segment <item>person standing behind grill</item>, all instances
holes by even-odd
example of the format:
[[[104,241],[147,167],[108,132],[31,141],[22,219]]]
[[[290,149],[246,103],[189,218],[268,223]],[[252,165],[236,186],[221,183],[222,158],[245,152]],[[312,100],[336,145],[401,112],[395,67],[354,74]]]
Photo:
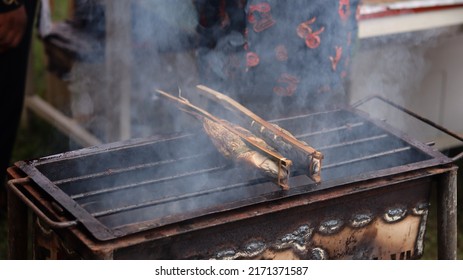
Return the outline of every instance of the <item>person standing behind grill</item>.
[[[28,57],[36,0],[0,0],[0,132],[0,180],[3,184],[6,168],[8,167],[19,123],[24,97],[26,73]],[[2,185],[0,189],[0,203],[4,203],[5,190]]]
[[[206,1],[196,0],[199,13],[201,15],[198,28],[203,44],[198,53],[203,82],[223,91],[263,117],[270,118],[288,113],[296,114],[311,111],[327,110],[337,104],[343,104],[346,100],[349,66],[357,34],[357,15],[359,0],[293,0],[289,1],[273,0],[226,0]]]

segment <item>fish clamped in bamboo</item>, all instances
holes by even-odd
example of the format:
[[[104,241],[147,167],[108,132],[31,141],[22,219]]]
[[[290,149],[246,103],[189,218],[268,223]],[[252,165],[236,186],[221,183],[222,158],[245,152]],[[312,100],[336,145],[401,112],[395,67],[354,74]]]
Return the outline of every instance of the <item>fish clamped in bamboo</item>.
[[[207,111],[192,104],[186,99],[182,97],[178,97],[161,90],[156,90],[156,93],[177,105],[179,109],[194,116],[197,119],[202,122],[204,130],[220,153],[225,157],[239,163],[243,163],[253,167],[265,174],[266,176],[277,179],[276,183],[284,190],[289,189],[289,178],[292,161],[284,157],[274,148],[248,130],[211,114]]]
[[[233,113],[242,120],[242,122],[247,129],[268,143],[277,151],[288,158],[292,160],[297,169],[305,170],[307,176],[317,183],[321,182],[321,174],[323,154],[304,142],[299,140],[289,132],[282,128],[263,119],[239,103],[228,96],[203,85],[198,85],[197,88],[204,97],[211,99]]]

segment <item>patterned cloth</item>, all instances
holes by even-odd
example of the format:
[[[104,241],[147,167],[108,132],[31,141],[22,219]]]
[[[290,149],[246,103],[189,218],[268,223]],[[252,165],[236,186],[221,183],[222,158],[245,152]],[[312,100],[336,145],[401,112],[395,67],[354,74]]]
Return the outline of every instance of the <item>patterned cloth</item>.
[[[200,53],[204,82],[221,89],[252,109],[265,115],[270,107],[281,110],[325,109],[331,105],[343,102],[350,61],[357,34],[356,14],[359,0],[293,0],[289,1],[273,0],[262,0],[234,1],[220,0],[210,2],[209,9],[198,10],[201,16],[200,27],[204,47]]]

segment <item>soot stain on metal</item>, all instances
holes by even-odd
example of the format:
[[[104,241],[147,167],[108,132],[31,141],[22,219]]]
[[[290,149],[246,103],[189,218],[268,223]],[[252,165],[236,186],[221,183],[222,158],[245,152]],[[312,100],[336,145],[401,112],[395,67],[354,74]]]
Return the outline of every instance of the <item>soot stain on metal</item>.
[[[401,205],[401,206],[392,207],[387,209],[383,217],[384,221],[385,221],[388,223],[392,223],[397,222],[401,220],[406,217],[407,212],[407,208]]]
[[[360,213],[352,215],[352,216],[349,222],[349,225],[354,228],[359,228],[367,226],[369,224],[370,224],[374,217],[372,213],[368,212],[364,212],[366,213]]]
[[[342,228],[344,224],[344,222],[340,219],[336,219],[332,218],[334,219],[329,219],[322,222],[319,227],[318,230],[321,234],[327,235],[334,234],[340,231]]]
[[[318,248],[313,248],[310,253],[310,259],[315,260],[327,260],[329,258],[328,254],[324,249],[317,247]]]
[[[412,212],[414,215],[421,216],[426,214],[426,216],[430,205],[429,206],[429,202],[419,202],[412,210]]]

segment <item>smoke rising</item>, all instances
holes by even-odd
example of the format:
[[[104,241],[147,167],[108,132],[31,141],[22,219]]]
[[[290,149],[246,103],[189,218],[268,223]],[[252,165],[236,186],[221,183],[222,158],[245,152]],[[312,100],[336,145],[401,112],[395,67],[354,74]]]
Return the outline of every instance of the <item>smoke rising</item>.
[[[276,37],[260,37],[241,33],[242,26],[235,26],[225,18],[214,21],[210,26],[199,23],[198,9],[189,1],[144,1],[133,1],[130,11],[117,17],[131,17],[131,49],[121,49],[114,52],[122,54],[130,52],[132,61],[130,80],[130,108],[131,138],[163,134],[198,132],[201,128],[198,122],[154,95],[152,90],[159,88],[177,94],[180,87],[184,97],[197,101],[198,97],[191,94],[193,85],[202,83],[227,93],[266,119],[272,119],[287,115],[297,115],[303,112],[323,111],[346,102],[345,86],[351,78],[351,100],[372,94],[383,95],[401,104],[407,103],[407,97],[404,93],[417,91],[431,66],[426,58],[426,49],[421,45],[437,38],[442,34],[406,34],[363,42],[351,61],[345,60],[355,47],[356,31],[354,25],[340,34],[331,31],[333,26],[324,25],[312,18],[324,18],[328,22],[339,16],[337,2],[314,1],[315,5],[310,5],[310,1],[268,1],[274,7],[291,3],[291,9],[281,9],[288,13],[272,14],[273,19],[281,32],[279,39],[283,42],[297,39],[298,44],[287,47],[286,52],[290,57],[286,66],[274,66],[265,63],[266,58],[275,57]],[[108,124],[117,120],[107,116],[107,108],[116,107],[106,85],[115,77],[108,77],[105,59],[110,59],[99,52],[75,63],[70,76],[70,89],[73,97],[72,109],[74,117],[93,133],[104,140]],[[340,113],[340,118],[334,120],[330,117],[318,116],[310,121],[298,123],[288,130],[292,132],[322,131],[336,128],[337,120],[343,127],[344,134],[333,132],[326,139],[314,134],[308,137],[315,148],[324,147],[331,150],[326,159],[334,167],[326,174],[338,178],[342,176],[355,176],[362,172],[375,170],[377,162],[374,158],[337,168],[335,160],[340,158],[347,163],[351,158],[365,156],[366,151],[400,148],[397,142],[390,143],[384,138],[373,147],[363,144],[343,150],[339,143],[353,141],[350,137],[380,137],[372,127],[360,128],[357,119],[352,120]],[[230,171],[221,173],[204,173],[177,184],[185,192],[218,186],[227,183],[240,185],[247,178],[256,176],[233,168],[228,162]],[[180,158],[179,151],[185,149],[189,152],[209,151],[212,146],[206,137],[198,137],[193,145],[187,143],[172,150],[165,147],[143,152],[143,158],[149,156],[156,160],[174,160]],[[238,199],[244,199],[253,194],[261,195],[279,190],[276,185],[272,188],[252,189],[248,188],[228,189],[224,196],[221,192],[207,199],[207,205],[225,203]],[[211,164],[222,160],[189,161],[190,165],[173,164],[163,169],[149,168],[149,172],[139,176],[143,180],[151,176],[165,178],[194,170],[202,163]],[[305,38],[299,38],[294,23],[307,22],[311,30],[319,33],[321,47],[329,43],[334,47],[324,49],[319,57],[306,56],[308,45],[316,44],[318,40],[305,42]],[[139,191],[141,199],[165,198],[163,191],[172,189],[170,183],[165,183],[145,186]],[[168,205],[172,212],[181,213],[191,211],[205,202],[196,197]],[[96,25],[95,37],[104,39],[104,17],[87,16],[86,29]],[[348,44],[348,36],[352,36],[351,46],[345,48],[337,69],[329,63],[330,56],[334,62],[339,41],[343,37],[343,44]],[[259,71],[246,64],[246,43],[248,50],[260,54]],[[111,198],[88,197],[88,205],[104,208],[114,202]],[[377,118],[389,118],[398,114],[373,107],[369,111],[380,112]],[[122,208],[130,199],[136,201],[135,197],[123,197],[115,192],[114,197]],[[343,77],[340,69],[344,66],[348,70],[353,63],[353,74]],[[150,213],[137,210],[137,218],[142,219]],[[273,92],[278,85],[282,90],[277,91],[286,97],[277,96]],[[249,10],[249,5],[237,17],[245,17]],[[386,162],[383,168],[393,166],[398,162]],[[110,2],[92,1],[103,7]],[[123,165],[131,160],[121,156]],[[302,77],[294,78],[296,72],[303,73]],[[289,20],[292,25],[285,25],[285,18]],[[120,185],[122,179],[111,182]],[[401,126],[404,122],[401,118],[397,121]],[[138,176],[128,179],[138,181]],[[411,160],[398,158],[407,163]],[[356,11],[350,11],[353,18]],[[139,153],[132,157],[142,157]]]
[[[108,107],[117,110],[119,101],[111,91],[112,80],[129,79],[130,85],[130,110],[131,137],[144,137],[155,134],[184,131],[190,125],[177,112],[159,100],[152,92],[157,87],[177,94],[180,88],[186,97],[196,99],[194,95],[187,96],[193,86],[200,83],[224,92],[267,119],[309,111],[320,111],[347,102],[345,89],[351,54],[354,47],[357,31],[353,21],[358,0],[350,1],[351,6],[340,8],[338,1],[292,1],[290,5],[280,1],[269,0],[263,4],[255,0],[243,1],[151,1],[145,0],[133,2],[128,10],[116,15],[109,15],[107,7],[110,2],[98,0],[92,1],[80,1],[84,8],[78,9],[76,22],[88,33],[92,34],[103,45],[108,42],[115,31],[105,32],[105,20],[109,17],[122,21],[130,18],[130,50],[125,43],[111,53],[86,54],[86,59],[76,63],[71,73],[72,108],[75,116],[87,128],[105,141],[115,141],[105,136],[108,131],[107,127],[118,121],[115,114],[108,112]],[[105,60],[111,60],[111,55],[127,56],[130,52],[130,58],[127,62],[132,74],[121,73],[110,67],[112,77],[106,77],[108,69]],[[248,66],[246,59],[249,53],[256,53],[259,57],[260,65]],[[298,26],[304,23],[310,35],[297,34]],[[334,64],[337,49],[342,49]],[[315,36],[312,41],[302,36]],[[255,21],[250,21],[251,14]]]
[[[170,133],[182,130],[182,121],[177,126],[172,117],[173,113],[166,112],[166,108],[151,92],[156,88],[161,88],[178,91],[178,87],[183,88],[197,83],[197,78],[196,62],[192,52],[195,38],[195,28],[197,24],[197,13],[190,1],[142,1],[132,2],[129,10],[111,15],[116,21],[131,21],[129,43],[130,49],[126,49],[127,44],[115,44],[117,48],[105,56],[104,52],[93,52],[83,54],[83,58],[77,61],[71,71],[69,88],[72,94],[72,107],[73,117],[80,121],[82,125],[104,141],[108,141],[107,135],[108,127],[115,127],[117,121],[108,109],[120,110],[114,94],[109,91],[108,85],[115,79],[127,79],[130,83],[131,92],[124,93],[130,96],[130,109],[131,137],[136,138],[161,133]],[[108,16],[107,6],[111,1],[87,1],[78,1],[74,24],[84,32],[88,34],[92,34],[95,41],[99,42],[100,48],[104,50],[105,41],[111,41],[112,33],[105,33],[105,21]],[[112,78],[107,76],[108,67],[104,60],[112,60],[111,55],[128,57],[127,62],[122,63],[122,68],[126,67],[130,71],[129,75],[124,74],[128,70],[120,69],[121,75],[111,67]]]

